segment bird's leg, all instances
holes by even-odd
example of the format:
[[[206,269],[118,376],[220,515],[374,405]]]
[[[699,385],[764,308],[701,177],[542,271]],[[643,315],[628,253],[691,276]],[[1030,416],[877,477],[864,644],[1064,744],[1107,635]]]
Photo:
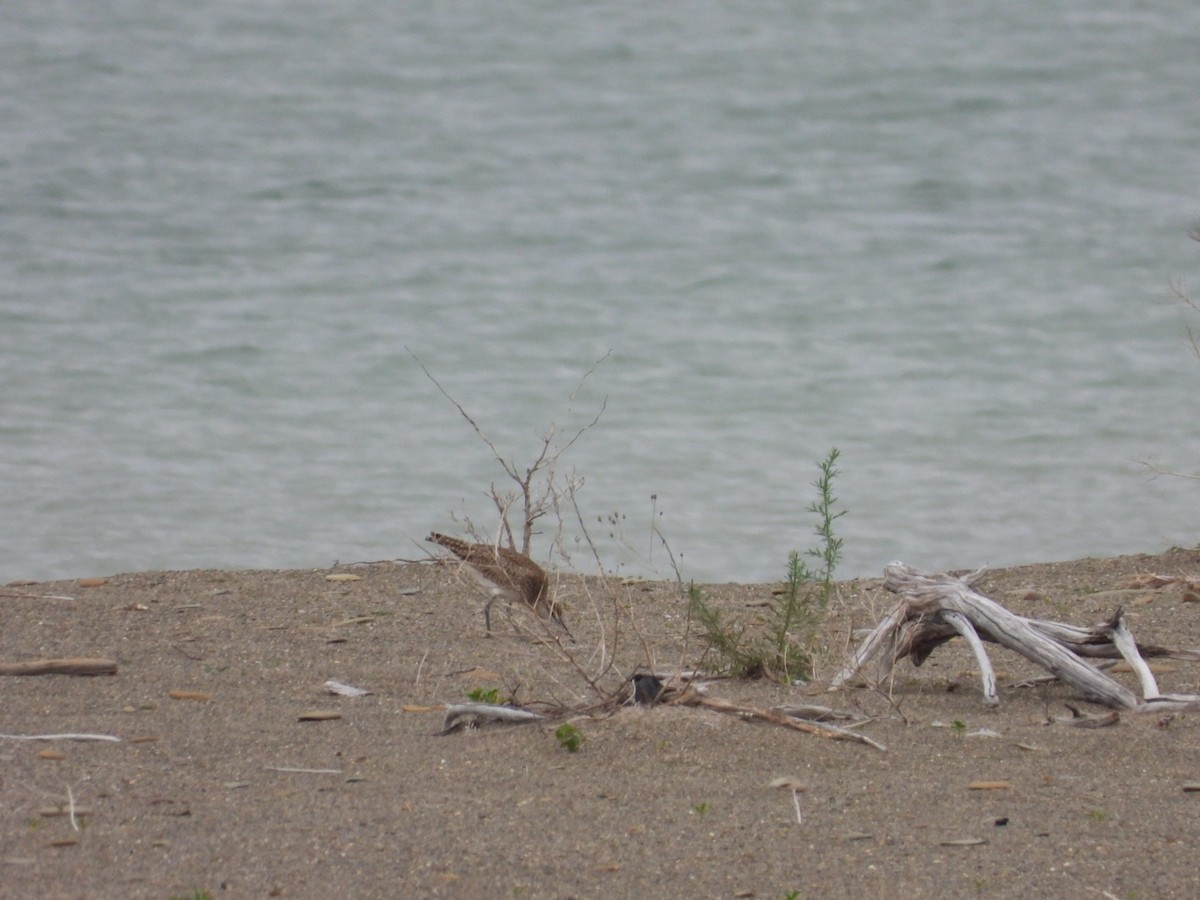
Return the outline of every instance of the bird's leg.
[[[506,612],[510,620],[512,619],[512,598],[501,591],[497,590],[493,590],[489,599],[485,605],[485,625],[487,636],[491,637],[490,615],[490,611],[493,604],[500,599],[507,599]]]
[[[484,611],[485,617],[485,622],[486,636],[491,637],[490,615],[490,611],[493,604],[498,598],[499,595],[493,594],[485,605]]]

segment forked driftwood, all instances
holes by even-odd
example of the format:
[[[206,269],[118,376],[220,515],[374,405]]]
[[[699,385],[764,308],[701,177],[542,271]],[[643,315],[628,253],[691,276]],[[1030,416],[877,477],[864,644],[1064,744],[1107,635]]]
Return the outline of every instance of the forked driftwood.
[[[1117,709],[1200,709],[1200,695],[1162,695],[1143,656],[1200,660],[1200,652],[1137,644],[1128,629],[1119,608],[1109,621],[1087,628],[1018,616],[972,588],[984,573],[982,569],[961,577],[947,574],[927,575],[896,561],[885,567],[884,587],[902,598],[870,633],[830,684],[830,690],[837,690],[877,657],[876,682],[888,677],[896,662],[908,655],[917,667],[940,645],[960,634],[969,643],[980,670],[984,701],[990,707],[999,703],[994,672],[982,642],[994,642],[1017,652],[1076,689],[1084,698]],[[1140,679],[1142,698],[1089,663],[1083,657],[1124,658]]]
[[[115,661],[107,659],[77,658],[66,658],[64,659],[43,659],[17,663],[0,663],[0,676],[14,676],[56,674],[83,676],[116,675],[118,665]]]

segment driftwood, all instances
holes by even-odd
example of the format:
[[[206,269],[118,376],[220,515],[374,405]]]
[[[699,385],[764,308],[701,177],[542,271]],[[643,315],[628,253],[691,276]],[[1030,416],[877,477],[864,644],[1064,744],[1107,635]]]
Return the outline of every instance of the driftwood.
[[[693,691],[686,691],[678,697],[667,702],[673,705],[699,707],[737,716],[748,720],[765,722],[800,731],[828,739],[850,741],[865,744],[881,751],[887,751],[885,746],[858,732],[811,719],[804,715],[804,708],[769,708],[746,706],[715,698],[711,698]]]
[[[852,729],[869,721],[822,706],[808,705],[767,708],[742,705],[707,696],[683,676],[641,674],[630,678],[630,687],[616,694],[600,707],[610,712],[622,705],[634,702],[644,706],[669,705],[704,708],[752,721],[764,722],[834,740],[857,742],[885,752],[887,747]],[[477,703],[447,705],[441,735],[490,725],[509,724],[513,725],[552,721],[571,715],[585,715],[595,712],[597,708],[560,708],[548,714],[542,714],[518,707]],[[852,720],[846,727],[829,724],[830,719]]]
[[[118,666],[115,661],[101,658],[63,658],[61,659],[45,659],[16,663],[0,663],[0,676],[12,676],[58,674],[85,676],[112,675],[116,674]]]
[[[520,724],[542,721],[545,717],[537,713],[519,708],[493,704],[473,703],[447,705],[442,730],[439,734],[448,734],[459,730],[476,728],[484,725],[501,723]]]
[[[80,741],[121,742],[121,737],[111,735],[80,733],[61,733],[59,734],[21,735],[9,734],[0,734],[0,739],[12,740],[43,741],[69,740]]]
[[[926,575],[898,561],[885,567],[884,586],[902,598],[866,638],[830,684],[834,691],[858,674],[872,659],[879,658],[875,681],[886,679],[897,661],[907,656],[918,666],[940,645],[959,635],[969,644],[980,669],[984,702],[991,707],[999,703],[994,673],[983,642],[1002,644],[1047,670],[1052,676],[1073,686],[1084,698],[1117,709],[1200,709],[1200,695],[1162,695],[1143,656],[1200,660],[1200,651],[1170,649],[1136,643],[1129,631],[1119,608],[1107,622],[1086,628],[1021,617],[972,589],[983,573],[982,569],[964,576]],[[1084,657],[1124,658],[1138,677],[1142,690],[1142,698],[1086,661]]]
[[[632,676],[633,691],[630,700],[640,705],[651,706],[659,704],[703,708],[736,716],[749,721],[765,722],[830,739],[858,742],[885,752],[887,747],[852,729],[867,723],[870,719],[836,711],[828,707],[808,704],[767,708],[742,705],[707,696],[703,689],[692,681],[694,673],[676,675],[643,673]],[[851,720],[847,727],[828,724],[831,719]]]

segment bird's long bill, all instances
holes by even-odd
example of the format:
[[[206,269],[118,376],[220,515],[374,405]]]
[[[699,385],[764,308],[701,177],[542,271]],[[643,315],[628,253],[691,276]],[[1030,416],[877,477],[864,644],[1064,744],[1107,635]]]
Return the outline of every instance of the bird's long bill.
[[[561,627],[570,638],[574,640],[573,634],[567,626],[563,617],[563,609],[561,605],[556,602],[551,602],[549,606],[549,619]],[[538,609],[538,613],[542,616],[542,610]]]

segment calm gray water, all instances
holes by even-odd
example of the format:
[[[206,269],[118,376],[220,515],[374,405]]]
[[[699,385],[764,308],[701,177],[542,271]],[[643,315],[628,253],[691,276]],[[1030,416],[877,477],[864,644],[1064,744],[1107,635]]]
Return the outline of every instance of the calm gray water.
[[[387,3],[7,0],[0,16],[0,578],[59,578],[152,568],[287,567],[413,556],[427,529],[461,530],[453,515],[496,527],[485,492],[505,477],[485,446],[404,349],[418,356],[509,458],[528,466],[552,423],[566,437],[606,410],[561,460],[587,480],[577,499],[609,569],[669,575],[661,549],[648,561],[653,517],[695,580],[762,580],[780,578],[789,549],[811,545],[814,463],[839,446],[846,575],[873,574],[894,557],[924,567],[1003,565],[1196,544],[1197,484],[1148,476],[1141,459],[1196,470],[1200,363],[1190,355],[1170,283],[1197,273],[1200,247],[1185,236],[1200,212],[1200,5],[1187,2],[673,2]],[[618,541],[597,518],[623,514]],[[612,350],[571,403],[583,372]]]

